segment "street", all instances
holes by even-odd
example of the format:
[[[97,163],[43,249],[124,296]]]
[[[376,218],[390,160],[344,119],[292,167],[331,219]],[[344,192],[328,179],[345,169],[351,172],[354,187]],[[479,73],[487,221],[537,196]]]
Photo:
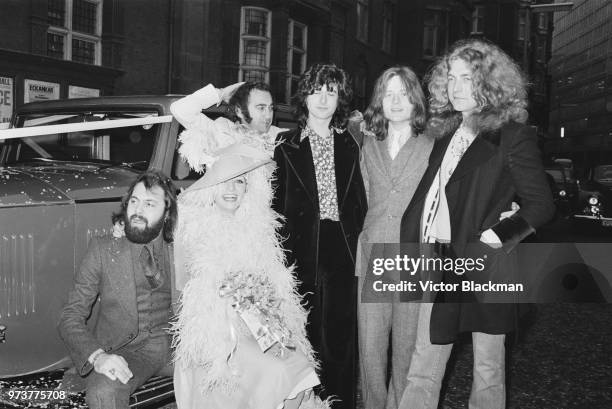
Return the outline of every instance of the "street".
[[[533,305],[530,311],[524,316],[518,334],[510,335],[507,341],[507,409],[608,409],[612,407],[612,319],[612,304],[575,303],[571,304],[543,304]],[[465,337],[455,345],[448,368],[443,390],[440,408],[447,409],[467,408],[471,384],[472,370],[472,351],[470,337]],[[570,220],[561,219],[542,228],[537,235],[537,242],[612,242],[612,229],[608,229],[574,226]]]

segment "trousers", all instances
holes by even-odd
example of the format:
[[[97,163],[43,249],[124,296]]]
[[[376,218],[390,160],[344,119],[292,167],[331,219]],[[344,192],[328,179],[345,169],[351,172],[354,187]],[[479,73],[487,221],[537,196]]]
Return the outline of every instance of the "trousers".
[[[438,405],[440,390],[447,363],[452,350],[453,344],[436,345],[430,342],[430,324],[433,303],[422,303],[419,312],[416,343],[407,378],[407,384],[399,406],[400,409],[436,409]],[[504,409],[506,405],[505,374],[505,335],[493,335],[473,331],[472,335],[474,360],[473,365],[473,381],[469,401],[469,409]]]
[[[86,401],[90,409],[127,409],[129,405],[129,398],[132,393],[149,379],[164,369],[170,361],[170,342],[168,336],[162,336],[144,340],[136,345],[128,345],[114,352],[126,360],[133,376],[126,385],[118,380],[111,381],[106,375],[92,371],[87,378]]]

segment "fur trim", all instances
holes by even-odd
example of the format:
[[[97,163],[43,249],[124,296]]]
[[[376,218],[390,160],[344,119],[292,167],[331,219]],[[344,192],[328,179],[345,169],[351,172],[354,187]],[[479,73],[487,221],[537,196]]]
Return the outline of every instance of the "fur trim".
[[[186,257],[182,262],[189,279],[181,295],[178,317],[172,324],[176,364],[189,367],[198,366],[208,369],[202,384],[203,390],[224,387],[231,391],[241,368],[233,368],[231,357],[236,341],[230,325],[233,309],[219,294],[219,287],[226,274],[233,271],[254,271],[266,274],[283,300],[280,309],[293,336],[292,341],[309,359],[312,364],[316,366],[313,350],[306,337],[307,313],[301,304],[301,299],[296,290],[296,281],[292,269],[285,266],[285,257],[280,245],[277,230],[279,226],[278,215],[271,208],[272,188],[269,180],[274,167],[265,165],[247,174],[247,189],[242,203],[233,217],[227,217],[216,210],[214,203],[214,188],[198,190],[181,194],[178,199],[179,215],[175,244]]]
[[[300,404],[299,409],[331,409],[333,402],[338,401],[331,398],[325,400],[321,400],[319,396],[317,396],[312,390],[308,392],[308,394]]]
[[[260,134],[244,125],[232,122],[224,118],[221,118],[216,121],[226,121],[225,125],[214,128],[200,128],[186,129],[180,134],[179,139],[181,144],[178,150],[179,154],[185,159],[192,169],[200,173],[204,171],[206,166],[211,166],[215,159],[215,152],[232,144],[237,143],[242,143],[259,149],[266,152],[272,157],[275,146],[275,141],[276,135],[280,129],[275,127],[271,128],[269,133],[265,134]],[[213,129],[225,129],[224,131],[213,132]]]

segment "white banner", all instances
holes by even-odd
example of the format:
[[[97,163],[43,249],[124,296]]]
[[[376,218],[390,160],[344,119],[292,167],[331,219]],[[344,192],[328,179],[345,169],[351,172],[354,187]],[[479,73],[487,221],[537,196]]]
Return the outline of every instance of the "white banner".
[[[0,129],[0,140],[52,134],[74,132],[102,129],[106,129],[124,127],[144,125],[149,125],[161,123],[168,123],[172,121],[172,115],[166,115],[164,116],[152,116],[141,118],[109,120],[77,123],[54,125],[35,126],[22,128],[10,128],[4,130]]]
[[[26,79],[24,82],[24,103],[32,102],[36,101],[53,100],[59,99],[60,95],[60,84],[35,80]]]
[[[73,98],[79,98],[100,97],[100,90],[98,89],[89,88],[70,85],[68,89],[68,98],[72,99]]]
[[[13,112],[14,101],[13,92],[13,78],[9,77],[4,77],[0,76],[0,124],[10,122],[11,117]]]

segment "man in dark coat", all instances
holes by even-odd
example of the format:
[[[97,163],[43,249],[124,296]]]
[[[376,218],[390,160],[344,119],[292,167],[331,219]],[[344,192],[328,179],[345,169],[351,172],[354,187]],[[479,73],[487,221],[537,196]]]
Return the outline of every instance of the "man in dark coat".
[[[472,278],[500,282],[516,275],[517,263],[515,245],[552,217],[554,207],[539,155],[534,129],[525,125],[527,99],[526,82],[517,65],[499,47],[480,40],[468,40],[457,43],[432,69],[429,82],[431,119],[428,129],[436,138],[427,169],[401,221],[401,243],[431,243],[436,256],[455,259],[485,255],[487,268],[479,277],[477,273]],[[500,409],[505,407],[505,334],[517,327],[517,304],[497,304],[484,303],[475,293],[459,292],[438,294],[435,303],[422,303],[419,318],[416,344],[400,409],[433,409],[437,407],[441,383],[453,343],[460,332],[472,332],[474,353],[474,373],[469,409]],[[457,270],[444,272],[444,282],[460,282],[467,279]],[[511,207],[513,200],[520,202],[520,210],[511,216],[500,220],[500,214]]]
[[[77,274],[67,303],[62,312],[58,328],[79,374],[87,377],[86,401],[91,409],[128,409],[130,394],[170,363],[170,337],[167,331],[170,316],[173,285],[172,235],[177,215],[175,188],[171,180],[159,172],[147,172],[135,179],[121,205],[121,211],[113,217],[116,226],[124,225],[126,235],[108,236],[93,239]],[[92,306],[99,297],[100,303],[97,322],[92,329],[86,325]]]
[[[299,289],[310,309],[307,329],[309,338],[321,362],[321,378],[324,396],[334,396],[341,401],[334,404],[334,408],[354,408],[356,380],[356,280],[354,275],[357,240],[363,225],[367,205],[359,164],[359,145],[344,128],[347,118],[351,91],[346,72],[332,64],[316,64],[308,69],[301,77],[297,94],[297,110],[300,127],[296,130],[279,135],[274,155],[278,167],[273,208],[286,218],[283,233],[289,263],[296,265],[297,278],[301,283]]]

